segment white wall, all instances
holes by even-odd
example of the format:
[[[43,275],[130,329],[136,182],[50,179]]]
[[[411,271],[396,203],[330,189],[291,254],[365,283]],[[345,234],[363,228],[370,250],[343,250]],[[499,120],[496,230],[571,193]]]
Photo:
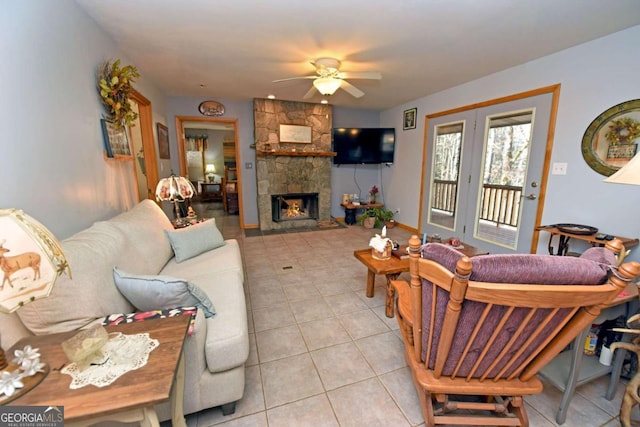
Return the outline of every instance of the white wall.
[[[0,180],[4,188],[0,197],[0,208],[20,208],[44,224],[61,240],[99,220],[107,218],[128,208],[135,202],[135,182],[127,179],[133,175],[131,163],[106,162],[103,157],[103,141],[100,126],[103,111],[96,88],[96,68],[106,60],[117,58],[129,64],[125,55],[116,48],[112,40],[71,0],[4,0],[0,17],[0,35],[2,50],[0,113]],[[152,104],[155,121],[164,121],[164,96],[142,77],[135,86]]]
[[[558,83],[562,84],[551,162],[568,162],[567,176],[550,175],[549,179],[542,223],[576,223],[594,226],[607,233],[636,238],[640,236],[640,221],[637,213],[640,209],[640,187],[603,183],[603,176],[590,169],[581,155],[581,140],[586,129],[594,118],[613,105],[640,97],[640,80],[637,75],[640,68],[640,55],[636,54],[640,40],[640,25],[501,72],[381,112],[381,126],[393,126],[402,130],[402,112],[408,108],[417,107],[419,119],[415,131],[397,131],[396,164],[401,164],[403,168],[394,167],[391,175],[386,178],[385,187],[400,190],[387,193],[387,204],[401,208],[397,221],[417,228],[424,135],[424,119],[425,115]],[[542,232],[537,253],[547,253],[548,234]],[[631,259],[640,260],[640,247],[632,250]],[[576,243],[572,248],[578,249],[583,247]]]

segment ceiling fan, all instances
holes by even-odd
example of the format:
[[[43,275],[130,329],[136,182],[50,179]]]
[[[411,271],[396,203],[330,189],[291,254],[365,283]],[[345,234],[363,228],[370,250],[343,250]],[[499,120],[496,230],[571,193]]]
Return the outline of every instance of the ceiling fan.
[[[301,76],[275,80],[272,82],[275,83],[298,79],[313,79],[313,85],[308,92],[304,95],[303,99],[311,98],[315,93],[316,90],[323,95],[328,96],[334,94],[340,87],[353,96],[360,99],[365,93],[345,80],[346,79],[369,79],[380,80],[383,76],[378,72],[344,72],[339,70],[341,63],[338,59],[323,57],[310,62],[316,69],[316,75]]]

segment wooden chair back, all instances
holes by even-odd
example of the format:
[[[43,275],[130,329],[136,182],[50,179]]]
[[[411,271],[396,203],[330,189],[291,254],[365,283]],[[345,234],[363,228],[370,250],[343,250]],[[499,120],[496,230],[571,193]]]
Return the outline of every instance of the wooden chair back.
[[[591,324],[606,304],[614,299],[640,271],[640,264],[633,262],[616,267],[615,255],[597,252],[596,260],[539,255],[492,255],[469,258],[444,245],[430,244],[423,248],[418,237],[414,235],[410,241],[410,288],[394,283],[399,295],[397,313],[417,387],[422,387],[427,397],[421,396],[425,421],[433,416],[433,409],[425,409],[430,399],[442,394],[460,394],[494,396],[518,396],[540,392],[542,387],[535,374],[571,343],[578,334]]]

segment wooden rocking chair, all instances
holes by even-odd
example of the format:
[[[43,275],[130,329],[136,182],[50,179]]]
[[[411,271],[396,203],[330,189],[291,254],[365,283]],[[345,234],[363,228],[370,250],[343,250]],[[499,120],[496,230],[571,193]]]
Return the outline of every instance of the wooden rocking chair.
[[[392,282],[398,296],[396,312],[406,350],[405,354],[419,397],[426,426],[443,424],[466,425],[529,426],[522,396],[540,393],[543,387],[536,373],[574,340],[600,313],[602,305],[614,299],[640,271],[640,263],[632,262],[616,267],[615,254],[603,248],[590,248],[582,258],[524,254],[478,256],[470,259],[446,245],[430,244],[423,247],[417,235],[409,239],[411,285],[402,280]]]

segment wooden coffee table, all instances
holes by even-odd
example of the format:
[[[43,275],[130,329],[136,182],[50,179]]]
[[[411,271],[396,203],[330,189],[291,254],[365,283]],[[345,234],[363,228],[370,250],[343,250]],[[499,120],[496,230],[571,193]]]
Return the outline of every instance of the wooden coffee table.
[[[392,280],[396,280],[401,273],[409,271],[409,259],[401,259],[393,256],[389,259],[385,260],[378,260],[373,258],[371,254],[371,248],[354,250],[354,256],[366,266],[368,270],[366,289],[366,296],[370,298],[374,296],[375,275],[386,275],[386,290],[385,315],[391,319],[394,315],[394,306],[395,292],[390,283]],[[463,242],[461,242],[462,248],[456,249],[468,257],[488,254],[488,252]]]
[[[13,354],[14,350],[29,345],[40,350],[41,360],[49,364],[50,372],[39,385],[24,395],[8,404],[11,405],[64,406],[64,426],[84,426],[107,420],[126,422],[138,422],[145,426],[160,426],[154,406],[171,399],[172,405],[172,425],[186,427],[183,411],[184,363],[182,349],[191,316],[184,315],[165,319],[153,319],[110,327],[106,327],[108,332],[120,332],[126,334],[148,333],[150,337],[159,341],[159,346],[149,354],[148,363],[142,368],[125,373],[110,385],[101,388],[90,385],[77,389],[70,389],[71,376],[59,372],[68,362],[60,343],[78,332],[74,332],[24,338],[14,345],[7,354]]]

